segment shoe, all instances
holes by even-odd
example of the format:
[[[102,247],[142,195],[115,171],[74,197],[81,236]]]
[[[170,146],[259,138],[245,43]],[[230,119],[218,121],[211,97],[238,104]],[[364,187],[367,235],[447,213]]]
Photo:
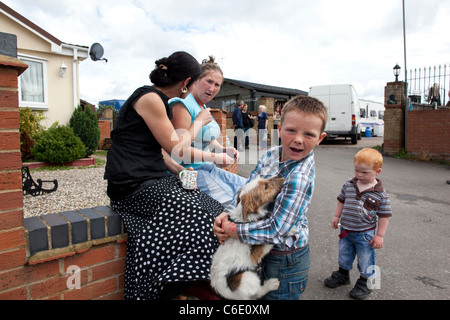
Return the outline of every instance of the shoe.
[[[362,299],[367,298],[365,297],[373,291],[367,288],[367,280],[359,279],[358,279],[356,283],[354,288],[350,291],[350,296],[353,298],[358,299]]]
[[[346,285],[350,284],[350,279],[349,275],[345,275],[341,273],[338,271],[334,271],[330,277],[324,280],[325,285],[328,287],[332,288],[336,288],[342,285]]]

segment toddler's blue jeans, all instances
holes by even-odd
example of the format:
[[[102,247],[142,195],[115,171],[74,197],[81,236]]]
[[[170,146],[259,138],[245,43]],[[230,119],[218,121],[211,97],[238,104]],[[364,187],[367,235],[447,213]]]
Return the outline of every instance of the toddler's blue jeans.
[[[351,270],[356,256],[358,261],[357,266],[361,276],[368,279],[375,272],[376,258],[375,249],[373,249],[369,243],[376,234],[376,230],[368,230],[370,231],[358,232],[348,232],[346,236],[339,241],[339,257],[338,262],[340,267],[346,270]]]

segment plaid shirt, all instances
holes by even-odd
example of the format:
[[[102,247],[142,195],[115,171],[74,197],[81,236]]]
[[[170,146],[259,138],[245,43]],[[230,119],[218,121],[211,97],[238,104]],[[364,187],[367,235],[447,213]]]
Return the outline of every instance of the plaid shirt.
[[[255,169],[251,174],[248,181],[260,177],[262,178],[281,177],[285,179],[281,192],[274,201],[273,209],[272,213],[265,219],[257,222],[237,224],[237,231],[240,241],[254,245],[265,244],[275,244],[274,250],[285,251],[304,247],[308,242],[309,235],[308,222],[306,217],[306,213],[310,204],[314,188],[315,170],[315,164],[313,151],[303,159],[299,161],[288,160],[284,162],[280,162],[281,152],[281,146],[270,149],[262,156]],[[225,211],[230,212],[236,205],[236,194],[233,200]],[[289,231],[296,225],[297,230],[294,236],[288,236]]]

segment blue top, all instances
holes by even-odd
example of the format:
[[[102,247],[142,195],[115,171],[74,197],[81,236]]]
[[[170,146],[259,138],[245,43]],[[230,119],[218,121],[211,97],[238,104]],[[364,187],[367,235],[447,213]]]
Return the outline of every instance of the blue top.
[[[202,127],[202,130],[198,133],[193,142],[191,146],[197,149],[204,150],[208,147],[212,140],[219,138],[221,131],[219,126],[213,118],[212,121],[206,125]],[[187,109],[191,116],[191,126],[197,116],[206,106],[200,107],[191,92],[185,99],[178,98],[173,98],[169,100],[169,106],[172,107],[177,103],[182,103]],[[202,162],[186,163],[182,162],[181,165],[185,167],[193,167],[194,169],[208,162]]]
[[[234,128],[243,128],[243,123],[242,110],[237,107],[236,106],[233,112],[232,117],[233,125],[237,126]]]

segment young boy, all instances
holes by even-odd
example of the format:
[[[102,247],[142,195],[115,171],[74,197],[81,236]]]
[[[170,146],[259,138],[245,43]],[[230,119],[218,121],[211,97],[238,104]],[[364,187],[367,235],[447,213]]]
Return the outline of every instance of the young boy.
[[[230,237],[236,238],[243,242],[253,245],[268,244],[274,244],[274,249],[263,259],[261,275],[265,279],[276,278],[280,280],[279,290],[268,293],[263,299],[288,300],[298,300],[306,287],[310,262],[309,255],[308,241],[309,233],[306,212],[310,204],[314,188],[315,166],[313,150],[325,137],[324,130],[327,118],[327,111],[323,104],[317,99],[305,96],[297,96],[288,101],[282,110],[280,124],[278,129],[282,144],[269,150],[262,156],[255,169],[249,177],[249,181],[258,177],[267,178],[277,176],[285,179],[281,192],[275,200],[272,213],[266,219],[258,222],[238,224],[228,221],[228,214],[236,205],[236,199],[226,208],[225,212],[216,218],[213,229],[222,244]],[[294,236],[289,236],[289,231],[296,226],[296,232]]]
[[[332,221],[332,228],[337,229],[340,220],[341,226],[341,232],[339,236],[339,270],[333,272],[331,276],[324,281],[326,286],[333,288],[350,283],[349,272],[352,268],[353,262],[356,255],[358,258],[358,269],[360,273],[360,277],[351,291],[350,296],[357,299],[364,299],[371,291],[367,284],[367,279],[372,276],[375,270],[376,260],[375,250],[383,247],[383,240],[388,224],[388,218],[392,216],[389,197],[377,176],[381,173],[383,160],[382,156],[376,149],[364,148],[355,155],[354,160],[355,177],[345,183],[337,199],[338,203],[335,215]],[[378,219],[378,228],[376,231],[377,223]]]

